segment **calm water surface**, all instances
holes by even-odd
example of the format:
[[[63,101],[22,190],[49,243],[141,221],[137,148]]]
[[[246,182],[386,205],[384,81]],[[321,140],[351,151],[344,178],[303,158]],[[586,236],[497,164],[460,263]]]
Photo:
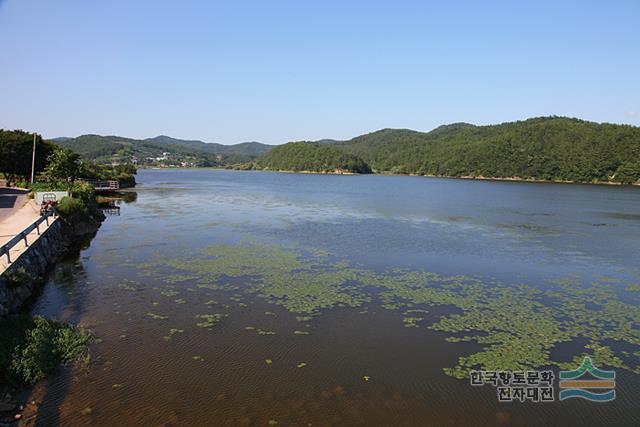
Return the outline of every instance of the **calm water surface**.
[[[137,201],[121,204],[121,215],[108,218],[88,247],[55,268],[32,311],[90,326],[99,339],[91,348],[93,361],[89,369],[66,367],[32,392],[41,402],[36,425],[270,425],[322,426],[331,425],[640,425],[640,375],[619,370],[616,401],[604,404],[574,400],[546,404],[497,402],[495,388],[476,388],[444,374],[442,368],[456,365],[458,357],[478,350],[478,344],[446,342],[447,334],[426,327],[447,311],[447,307],[430,307],[421,327],[403,327],[404,309],[384,308],[374,295],[356,306],[341,304],[319,310],[311,321],[257,293],[243,293],[244,287],[261,279],[211,274],[212,279],[173,274],[168,262],[200,259],[203,248],[237,246],[247,241],[285,251],[320,251],[331,260],[376,273],[398,268],[543,288],[557,278],[576,277],[585,282],[607,279],[610,283],[638,283],[640,252],[640,188],[469,181],[410,177],[302,175],[204,170],[145,170],[138,173]],[[212,328],[197,326],[203,315],[221,315]],[[580,342],[565,351],[581,353]]]

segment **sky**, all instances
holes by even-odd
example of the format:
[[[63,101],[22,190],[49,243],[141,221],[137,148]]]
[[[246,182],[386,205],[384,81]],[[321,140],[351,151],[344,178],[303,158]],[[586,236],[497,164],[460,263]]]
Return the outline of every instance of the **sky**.
[[[382,128],[408,128],[426,131],[445,123],[460,122],[491,124],[549,115],[562,115],[594,121],[640,125],[640,0],[592,1],[358,1],[278,1],[46,0],[0,0],[0,128],[32,130],[49,138],[90,133],[144,138],[161,135],[231,144],[250,140],[273,144],[295,140],[346,139]]]

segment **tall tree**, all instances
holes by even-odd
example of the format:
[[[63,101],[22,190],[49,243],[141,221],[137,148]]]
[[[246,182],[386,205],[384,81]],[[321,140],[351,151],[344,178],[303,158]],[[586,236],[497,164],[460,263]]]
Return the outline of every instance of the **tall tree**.
[[[9,130],[0,129],[0,171],[9,183],[14,183],[19,180],[27,180],[31,175],[33,140],[33,134],[20,130],[9,131]],[[36,148],[35,171],[36,174],[43,170],[47,162],[47,159],[53,150],[52,144],[42,140],[41,135],[36,135]]]
[[[80,169],[79,155],[67,149],[57,146],[49,156],[47,159],[48,163],[44,171],[44,175],[46,179],[52,182],[59,181],[65,181],[69,184],[72,184],[78,176]]]

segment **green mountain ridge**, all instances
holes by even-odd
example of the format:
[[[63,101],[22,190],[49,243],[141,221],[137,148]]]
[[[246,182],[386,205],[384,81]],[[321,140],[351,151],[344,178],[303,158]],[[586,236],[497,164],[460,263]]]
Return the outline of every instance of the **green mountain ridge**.
[[[72,138],[64,137],[51,139],[52,141],[75,152],[88,159],[104,163],[118,162],[122,163],[135,161],[141,164],[155,164],[159,162],[163,164],[177,164],[186,163],[192,166],[217,166],[229,164],[246,162],[256,158],[272,148],[268,145],[255,142],[248,142],[232,145],[226,145],[215,143],[208,143],[198,140],[184,140],[162,135],[153,138],[143,139],[136,139],[117,136],[104,136],[92,134],[88,134]],[[167,159],[156,160],[163,157]]]
[[[334,144],[338,147],[362,159],[376,172],[461,177],[512,178],[582,182],[607,182],[634,183],[640,180],[640,128],[630,125],[602,124],[571,118],[551,116],[485,126],[477,126],[460,123],[442,126],[426,133],[403,129],[385,129]]]
[[[112,136],[86,135],[75,138],[59,138],[54,141],[77,152],[84,157],[104,162],[125,161],[132,158],[153,164],[166,153],[171,153],[162,165],[213,166],[230,166],[242,164],[243,169],[255,168],[259,169],[326,172],[340,171],[365,173],[369,171],[380,173],[459,177],[546,180],[553,181],[635,183],[640,182],[640,128],[636,126],[593,122],[567,117],[549,116],[491,125],[475,125],[461,122],[442,125],[428,132],[422,132],[408,129],[383,129],[346,140],[323,139],[313,142],[297,142],[274,146],[253,142],[230,145],[208,143],[198,140],[182,140],[162,135],[142,140]]]

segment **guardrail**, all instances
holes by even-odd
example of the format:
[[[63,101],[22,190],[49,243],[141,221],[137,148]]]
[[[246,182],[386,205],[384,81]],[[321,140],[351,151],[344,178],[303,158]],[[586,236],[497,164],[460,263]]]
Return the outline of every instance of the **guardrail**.
[[[24,240],[25,246],[29,246],[28,240],[28,236],[34,229],[37,230],[37,234],[40,235],[40,230],[39,226],[45,221],[48,227],[49,223],[49,216],[55,216],[55,212],[52,208],[43,215],[9,241],[0,247],[0,257],[6,254],[7,258],[8,264],[12,263],[10,256],[10,250],[17,244]]]
[[[91,184],[97,190],[119,190],[119,181],[115,180],[97,180],[85,179],[81,179],[81,181]]]

